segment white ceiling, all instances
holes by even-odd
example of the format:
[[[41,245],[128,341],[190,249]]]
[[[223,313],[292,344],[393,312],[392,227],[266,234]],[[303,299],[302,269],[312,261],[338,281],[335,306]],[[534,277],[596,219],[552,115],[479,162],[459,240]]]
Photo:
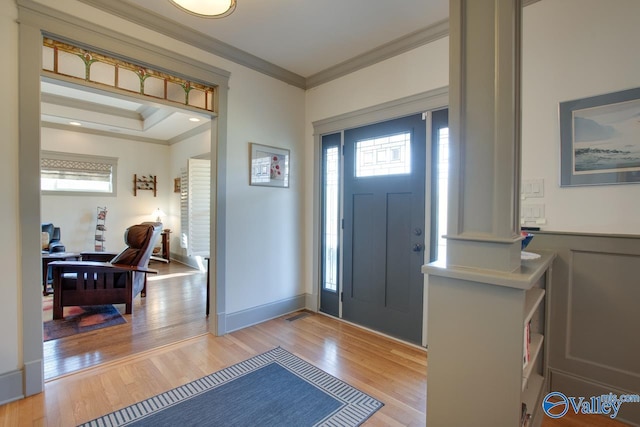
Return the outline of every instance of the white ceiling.
[[[218,19],[208,19],[191,15],[180,10],[167,0],[110,0],[125,3],[130,3],[146,9],[150,14],[157,14],[302,76],[307,77],[422,29],[433,25],[448,18],[448,0],[237,0],[237,7],[231,15]]]
[[[210,126],[210,116],[204,114],[160,104],[154,104],[147,101],[115,94],[51,79],[42,79],[41,84],[41,121],[45,126],[62,128],[79,132],[89,132],[115,136],[124,134],[130,139],[167,144],[198,129],[205,130]]]
[[[218,19],[207,19],[185,13],[166,0],[111,0],[107,3],[95,0],[80,0],[99,8],[115,8],[124,17],[137,16],[141,24],[159,22],[161,28],[168,20],[179,29],[204,35],[215,44],[220,42],[295,74],[303,80],[364,54],[369,54],[386,45],[437,24],[448,18],[448,0],[237,0],[236,10],[229,16]],[[88,92],[79,86],[48,80],[42,83],[42,120],[45,125],[69,128],[69,122],[76,121],[83,125],[76,130],[125,135],[153,142],[168,143],[209,122],[208,116],[202,116],[203,122],[192,122],[188,120],[194,113],[157,104],[153,105],[139,99],[119,97],[95,90]]]

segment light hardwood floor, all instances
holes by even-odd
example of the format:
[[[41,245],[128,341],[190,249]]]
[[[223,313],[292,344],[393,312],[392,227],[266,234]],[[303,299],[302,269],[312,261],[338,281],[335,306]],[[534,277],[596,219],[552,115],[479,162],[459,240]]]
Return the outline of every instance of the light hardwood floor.
[[[208,332],[207,320],[205,316],[206,282],[205,273],[174,261],[168,264],[153,261],[149,267],[159,270],[159,275],[149,275],[146,298],[136,297],[132,314],[123,316],[128,323],[51,341],[44,342],[44,371],[45,379],[50,379],[92,366],[122,358],[122,357],[158,347]],[[122,314],[125,310],[124,304],[114,305]]]
[[[278,346],[282,347],[320,368],[384,402],[385,406],[368,421],[367,425],[415,426],[424,425],[426,401],[426,352],[422,349],[402,344],[318,314],[311,314],[290,322],[285,316],[220,337],[207,334],[154,350],[48,381],[44,393],[0,407],[0,425],[50,425],[73,426],[180,385]]]
[[[74,426],[201,377],[275,347],[280,346],[320,368],[384,402],[385,406],[366,422],[366,426],[425,426],[427,367],[427,352],[420,348],[398,342],[320,314],[304,312],[305,316],[289,321],[295,314],[288,315],[219,337],[200,332],[184,335],[191,337],[172,344],[157,342],[162,347],[143,349],[132,355],[134,346],[123,344],[125,333],[112,334],[104,331],[93,336],[93,344],[106,340],[109,335],[123,335],[116,340],[118,351],[97,350],[85,356],[67,349],[58,353],[58,365],[65,365],[67,359],[85,361],[69,363],[83,367],[83,371],[59,376],[46,382],[44,393],[0,406],[0,426]],[[162,280],[193,279],[191,284],[175,282],[169,288],[180,286],[180,292],[202,297],[203,275],[175,276],[189,271],[173,263],[168,266],[159,266],[167,277],[157,280],[155,286],[158,295]],[[545,419],[543,427],[617,427],[621,424],[600,416],[566,417],[559,420]],[[161,302],[146,301],[147,310],[158,304],[166,312],[176,302],[171,299]],[[164,318],[150,310],[145,315],[153,325],[153,317]],[[102,364],[93,366],[88,360],[99,358]],[[165,340],[167,333],[148,332]],[[179,324],[171,326],[165,323],[165,329],[182,329]],[[130,332],[130,339],[144,333],[140,327],[137,333]],[[142,310],[134,311],[134,317],[143,317]],[[83,342],[77,348],[90,346]],[[135,318],[130,326],[135,329]]]

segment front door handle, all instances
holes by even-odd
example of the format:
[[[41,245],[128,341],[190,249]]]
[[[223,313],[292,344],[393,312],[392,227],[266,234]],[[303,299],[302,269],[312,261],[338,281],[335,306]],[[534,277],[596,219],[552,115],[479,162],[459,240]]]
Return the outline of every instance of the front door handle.
[[[415,252],[421,252],[423,249],[423,245],[419,243],[416,243],[413,248],[412,250]]]

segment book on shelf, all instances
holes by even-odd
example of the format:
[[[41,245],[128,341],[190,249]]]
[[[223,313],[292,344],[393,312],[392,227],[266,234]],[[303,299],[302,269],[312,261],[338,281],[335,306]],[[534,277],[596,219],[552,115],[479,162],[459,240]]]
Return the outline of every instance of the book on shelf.
[[[530,355],[531,333],[530,331],[531,327],[531,322],[527,322],[524,329],[523,346],[523,368],[526,367],[530,360]]]
[[[527,405],[523,402],[522,404],[521,421],[521,427],[525,427],[529,426],[529,422],[532,415],[528,413]]]

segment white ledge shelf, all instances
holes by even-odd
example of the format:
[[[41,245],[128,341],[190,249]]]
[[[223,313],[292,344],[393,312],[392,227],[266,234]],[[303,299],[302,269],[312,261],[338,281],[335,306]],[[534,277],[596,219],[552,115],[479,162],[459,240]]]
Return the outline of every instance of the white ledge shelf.
[[[421,271],[425,274],[434,275],[463,280],[472,281],[513,288],[527,290],[543,275],[555,258],[556,254],[552,252],[537,251],[542,256],[534,260],[525,260],[521,261],[521,267],[513,272],[505,272],[455,266],[447,266],[444,262],[437,261],[423,266]]]

